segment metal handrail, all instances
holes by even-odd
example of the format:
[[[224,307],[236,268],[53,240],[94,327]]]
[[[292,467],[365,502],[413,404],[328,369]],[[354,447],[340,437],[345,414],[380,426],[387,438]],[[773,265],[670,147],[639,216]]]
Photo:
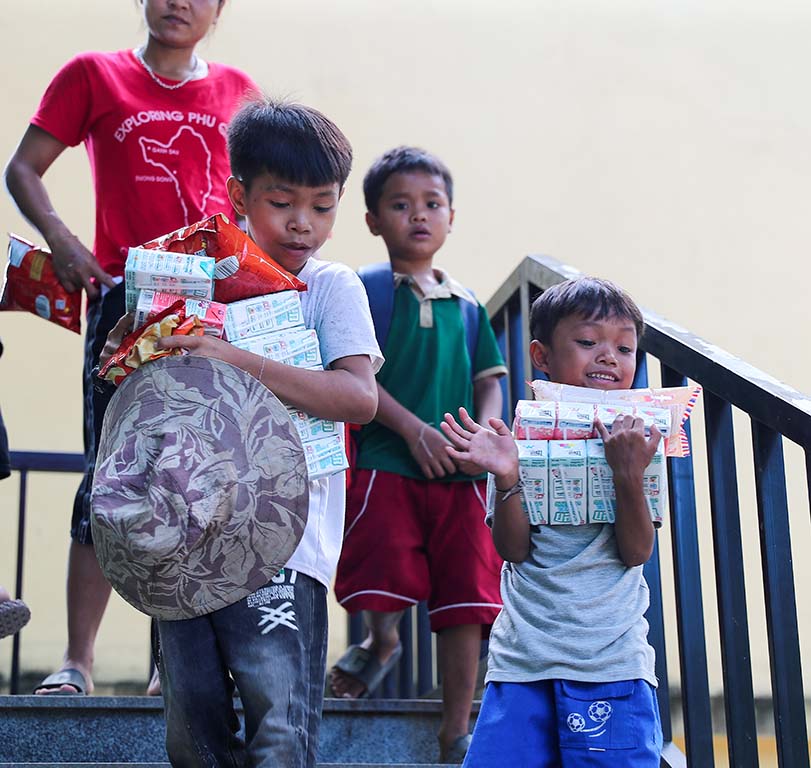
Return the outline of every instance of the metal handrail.
[[[15,581],[15,597],[22,600],[27,496],[27,481],[29,472],[69,472],[82,473],[84,469],[84,456],[78,453],[59,453],[12,451],[10,455],[11,470],[20,472],[20,482],[18,504],[18,524]],[[10,694],[19,694],[19,662],[21,643],[20,633],[16,633],[13,638],[10,680]]]

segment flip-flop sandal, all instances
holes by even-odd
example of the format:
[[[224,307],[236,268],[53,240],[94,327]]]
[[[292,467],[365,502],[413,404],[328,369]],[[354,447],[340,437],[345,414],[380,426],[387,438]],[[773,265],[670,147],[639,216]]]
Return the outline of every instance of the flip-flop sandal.
[[[440,749],[440,755],[439,762],[445,764],[462,764],[472,740],[472,734],[466,734],[458,738],[450,745],[445,749]]]
[[[84,676],[78,669],[72,668],[67,668],[47,676],[35,689],[34,694],[38,690],[44,689],[50,691],[49,695],[87,695],[87,683]],[[77,692],[58,690],[64,685],[73,686]]]
[[[363,684],[365,688],[358,698],[365,698],[369,696],[380,686],[387,675],[394,669],[402,654],[402,647],[399,643],[385,663],[381,664],[373,653],[358,645],[351,645],[347,650],[337,661],[333,667]]]
[[[0,639],[15,634],[23,627],[27,624],[30,618],[30,611],[27,605],[21,600],[5,600],[0,603]]]

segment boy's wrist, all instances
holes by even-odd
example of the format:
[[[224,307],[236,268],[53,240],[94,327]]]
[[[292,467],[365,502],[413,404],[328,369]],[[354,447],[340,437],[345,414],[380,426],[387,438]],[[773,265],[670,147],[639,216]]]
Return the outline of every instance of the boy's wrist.
[[[517,466],[514,471],[510,471],[503,474],[494,474],[494,481],[496,492],[503,493],[507,492],[520,482],[520,475]]]

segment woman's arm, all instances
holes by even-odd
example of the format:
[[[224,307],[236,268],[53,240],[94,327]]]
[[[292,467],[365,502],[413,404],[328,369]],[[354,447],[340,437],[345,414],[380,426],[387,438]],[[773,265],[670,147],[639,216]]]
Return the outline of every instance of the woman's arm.
[[[115,286],[111,276],[100,267],[93,255],[68,228],[55,211],[43,183],[42,176],[67,147],[46,131],[30,124],[6,168],[5,177],[7,188],[22,214],[44,237],[52,253],[54,270],[62,286],[69,291],[86,290],[89,300],[98,296],[98,287],[92,282],[93,278],[110,287]]]

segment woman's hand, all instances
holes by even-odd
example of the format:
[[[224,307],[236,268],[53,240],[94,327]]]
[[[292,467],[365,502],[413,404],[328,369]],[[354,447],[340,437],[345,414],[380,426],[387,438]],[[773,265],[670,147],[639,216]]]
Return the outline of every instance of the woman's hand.
[[[99,357],[98,363],[100,368],[104,366],[110,358],[119,348],[125,336],[133,330],[134,320],[134,313],[130,312],[121,317],[109,333]]]
[[[112,277],[100,267],[94,255],[73,235],[69,233],[61,236],[58,240],[54,239],[50,244],[54,271],[61,285],[69,292],[75,292],[85,288],[89,300],[95,299],[99,293],[97,282],[106,285],[110,288],[114,287],[115,283]]]

